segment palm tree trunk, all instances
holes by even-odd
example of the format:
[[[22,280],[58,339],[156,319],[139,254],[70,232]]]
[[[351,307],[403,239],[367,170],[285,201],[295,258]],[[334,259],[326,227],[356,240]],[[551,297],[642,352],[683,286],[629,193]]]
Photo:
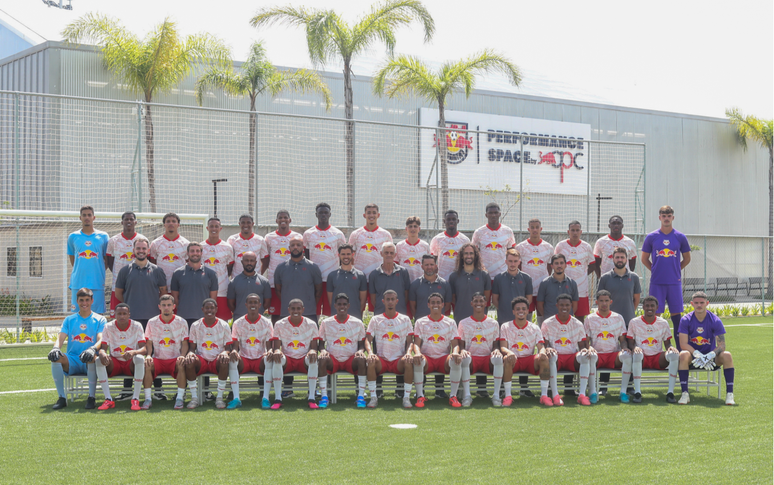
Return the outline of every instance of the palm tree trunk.
[[[151,109],[150,104],[145,104],[145,113],[144,115],[145,129],[146,158],[148,175],[148,187],[149,193],[150,211],[154,213],[157,212],[156,205],[155,169],[154,150],[154,134]],[[146,96],[146,103],[150,103],[151,99],[150,96]]]
[[[256,121],[257,116],[255,112],[255,96],[251,95],[250,100],[249,130],[249,160],[248,177],[249,181],[248,188],[248,211],[253,217],[257,217],[257,212],[255,192],[257,167],[256,146]]]
[[[440,157],[439,162],[441,178],[441,189],[442,209],[439,215],[442,219],[449,208],[449,194],[447,157],[448,151],[446,144],[446,132],[444,106],[443,100],[439,100],[439,128],[441,128],[437,135],[437,143]]]
[[[347,219],[349,227],[354,227],[354,166],[355,162],[354,143],[354,131],[355,127],[353,122],[346,122],[345,133],[345,147],[347,196],[346,209]],[[344,63],[345,115],[345,117],[348,121],[353,119],[353,96],[351,80],[350,60],[345,58]]]

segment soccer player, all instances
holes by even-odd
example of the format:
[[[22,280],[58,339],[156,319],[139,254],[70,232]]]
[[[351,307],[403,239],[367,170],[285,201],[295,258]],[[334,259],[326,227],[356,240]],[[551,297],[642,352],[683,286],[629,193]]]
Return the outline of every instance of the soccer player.
[[[303,233],[303,239],[306,257],[319,267],[322,275],[322,291],[317,303],[316,313],[320,315],[332,315],[330,300],[327,296],[327,281],[329,274],[339,267],[339,261],[338,248],[347,242],[343,232],[330,224],[331,208],[328,203],[322,202],[315,207],[315,213],[318,223]]]
[[[87,288],[81,288],[76,293],[76,300],[79,311],[68,316],[64,320],[57,341],[48,355],[48,359],[52,362],[52,374],[59,397],[52,409],[57,410],[67,406],[64,385],[65,374],[70,375],[79,375],[84,373],[88,376],[89,394],[85,408],[94,409],[96,405],[95,399],[97,379],[94,361],[102,342],[102,336],[107,320],[102,316],[92,311],[93,301],[93,292]],[[60,349],[67,339],[67,353],[62,353]]]
[[[202,249],[202,264],[216,272],[218,284],[217,294],[218,312],[217,318],[226,321],[230,320],[233,316],[228,304],[227,294],[230,274],[234,260],[234,254],[233,247],[220,239],[220,233],[222,229],[220,219],[213,217],[208,220],[207,226],[208,234],[208,238],[201,243]]]
[[[538,317],[542,316],[544,320],[553,316],[557,313],[556,297],[562,294],[567,294],[571,296],[573,314],[577,308],[578,294],[577,283],[565,274],[566,264],[566,257],[562,254],[555,254],[550,257],[551,275],[540,283],[538,291],[536,309]]]
[[[413,333],[411,321],[408,316],[397,311],[398,295],[394,290],[388,289],[382,294],[384,309],[383,313],[376,314],[371,318],[366,332],[365,349],[367,356],[367,380],[370,397],[367,407],[374,408],[379,404],[376,390],[377,382],[377,376],[386,373],[392,373],[404,376],[404,390],[402,402],[404,408],[411,408],[410,393],[413,382],[413,358],[411,354],[413,341]],[[372,348],[376,340],[376,353]]]
[[[367,277],[363,272],[354,267],[354,261],[355,251],[352,245],[348,244],[339,245],[338,250],[340,262],[340,267],[331,272],[328,277],[326,288],[327,297],[332,308],[334,305],[333,296],[343,293],[347,295],[350,301],[348,313],[358,319],[362,319],[362,314],[366,307],[368,290]]]
[[[636,266],[637,254],[637,247],[633,240],[623,234],[622,230],[624,226],[622,217],[618,215],[613,215],[609,220],[608,226],[610,230],[610,234],[602,237],[596,241],[594,248],[595,266],[594,270],[599,278],[603,274],[611,271],[614,267],[613,257],[615,248],[624,248],[626,252],[626,258],[628,262],[629,269],[633,272]]]
[[[410,284],[410,277],[406,269],[395,262],[396,248],[394,244],[388,241],[382,244],[381,253],[383,259],[383,263],[371,272],[368,278],[369,292],[371,296],[371,301],[374,302],[374,313],[379,314],[385,312],[385,307],[382,302],[385,291],[390,290],[395,291],[398,296],[397,311],[402,314],[408,315],[408,300]]]
[[[392,236],[388,231],[379,227],[377,223],[380,216],[378,205],[371,203],[365,206],[363,216],[366,220],[366,226],[353,230],[350,234],[348,242],[354,247],[355,253],[354,266],[359,270],[365,274],[367,279],[370,278],[371,272],[381,265],[383,261],[381,251],[383,243],[393,241]],[[368,294],[368,307],[370,311],[374,311],[374,302],[370,300],[371,296]]]
[[[177,214],[171,212],[164,215],[162,221],[166,232],[157,238],[151,243],[149,257],[151,262],[158,265],[164,272],[166,276],[167,288],[171,288],[171,282],[173,273],[176,269],[185,265],[189,241],[178,233],[179,230],[180,220]]]
[[[683,310],[683,298],[681,280],[681,272],[691,261],[690,247],[686,236],[673,228],[674,212],[672,207],[666,205],[659,208],[660,229],[652,232],[647,235],[643,243],[641,256],[643,265],[651,271],[649,295],[655,296],[659,303],[657,313],[659,317],[668,303],[677,350],[681,350],[678,335],[678,330]]]
[[[233,398],[227,405],[227,409],[235,409],[241,407],[239,384],[239,375],[249,372],[253,372],[265,376],[262,403],[263,409],[270,408],[269,395],[273,380],[273,362],[269,362],[266,357],[272,353],[273,327],[270,320],[261,314],[262,300],[260,295],[252,293],[246,296],[246,314],[238,318],[232,325],[232,349],[229,357],[236,360],[237,366],[235,368],[229,364],[229,374]],[[244,261],[246,267],[248,262]]]
[[[545,241],[541,238],[542,226],[540,219],[535,218],[528,221],[528,226],[529,238],[515,246],[521,257],[521,270],[528,274],[532,279],[533,292],[529,310],[528,320],[532,322],[532,313],[536,310],[538,290],[541,282],[550,275],[552,270],[550,261],[551,257],[554,253],[554,247],[549,243]],[[538,328],[542,325],[544,317],[538,313],[537,318]]]
[[[673,393],[679,365],[679,351],[669,343],[672,337],[667,321],[655,315],[658,308],[658,300],[653,296],[649,296],[642,300],[643,316],[631,320],[628,327],[627,338],[629,347],[633,352],[632,372],[633,376],[635,393],[632,402],[641,403],[640,381],[643,369],[668,369],[669,375],[666,402],[671,403],[677,403]],[[662,345],[667,350],[662,352]]]
[[[478,292],[473,294],[471,299],[472,315],[460,321],[458,325],[458,337],[465,351],[461,353],[462,358],[470,357],[470,366],[463,366],[461,378],[464,395],[461,403],[464,408],[472,405],[472,399],[470,391],[470,374],[482,373],[494,376],[494,392],[491,403],[495,406],[501,406],[502,402],[499,395],[503,374],[503,356],[500,350],[499,337],[500,328],[497,321],[487,316],[487,297],[482,293]]]
[[[462,407],[456,396],[462,373],[461,359],[459,352],[460,341],[457,337],[457,326],[454,320],[444,315],[445,299],[441,293],[435,292],[430,294],[426,298],[429,314],[419,318],[415,322],[413,342],[414,346],[414,355],[413,359],[414,379],[417,398],[416,407],[423,408],[427,400],[424,395],[423,387],[425,374],[436,372],[449,375],[452,383],[452,395],[448,403],[453,407]],[[457,349],[456,356],[452,357],[452,349]],[[435,397],[440,397],[437,392]]]
[[[492,279],[502,272],[506,271],[505,254],[506,250],[515,246],[515,240],[513,232],[509,227],[500,223],[501,211],[497,203],[492,202],[486,205],[486,212],[487,224],[477,229],[474,233],[471,242],[479,249],[482,263],[489,275]]]
[[[632,354],[627,342],[625,321],[621,315],[610,310],[613,301],[610,292],[606,290],[599,290],[596,294],[597,312],[589,315],[584,322],[584,326],[590,345],[597,353],[597,368],[610,369],[622,369],[622,380],[620,398],[622,403],[628,403],[629,399],[626,391],[631,374]],[[595,370],[591,368],[589,376],[589,385],[591,389],[590,402],[593,404],[597,402],[596,383],[594,379]]]
[[[443,278],[438,275],[437,255],[425,254],[422,257],[422,265],[423,275],[418,278],[413,280],[409,288],[409,300],[410,310],[416,321],[430,314],[431,310],[430,306],[425,304],[429,296],[434,293],[440,293],[443,297],[443,314],[449,314],[451,308],[452,292],[450,284]]]
[[[396,259],[397,263],[407,269],[411,283],[423,274],[422,265],[422,256],[431,252],[429,244],[425,241],[419,238],[419,234],[421,222],[420,218],[416,216],[411,216],[406,221],[406,228],[407,238],[401,241],[396,244]]]
[[[597,357],[596,350],[588,348],[588,342],[583,324],[571,314],[572,306],[572,298],[567,294],[560,294],[556,298],[557,313],[549,318],[545,319],[541,328],[545,346],[555,349],[556,355],[550,354],[550,384],[553,395],[553,404],[561,407],[564,403],[558,394],[557,379],[557,371],[562,370],[579,373],[580,381],[580,390],[577,400],[579,404],[587,406],[591,404],[586,394],[591,368],[596,368]]]
[[[689,369],[703,368],[707,370],[714,370],[714,366],[722,366],[727,390],[725,405],[735,405],[733,393],[734,377],[734,367],[732,354],[726,350],[725,329],[721,319],[706,309],[709,303],[707,295],[703,292],[697,292],[692,295],[692,304],[695,310],[682,317],[679,326],[679,337],[681,341],[681,349],[678,369],[682,393],[679,404],[688,404],[690,400],[688,389],[688,379]]]
[[[260,296],[260,300],[261,306],[258,313],[263,313],[264,309],[263,302],[267,302],[271,300],[272,295],[270,282],[263,276],[257,273],[256,269],[258,262],[258,258],[256,253],[252,251],[246,251],[240,254],[242,267],[242,271],[234,277],[228,286],[227,298],[229,307],[233,313],[233,319],[235,321],[247,314],[246,298],[251,294],[256,294]]]
[[[215,299],[218,293],[218,277],[214,270],[202,264],[202,245],[194,242],[187,245],[187,256],[188,262],[175,270],[171,282],[171,293],[177,305],[177,314],[185,319],[189,326],[204,316],[201,304],[204,299],[208,298]]]
[[[106,253],[109,237],[105,232],[94,229],[95,216],[93,206],[83,206],[80,210],[81,230],[69,234],[67,242],[67,253],[72,269],[69,287],[71,289],[72,299],[71,312],[80,312],[77,300],[77,292],[82,288],[88,288],[93,292],[92,309],[96,313],[105,313],[105,303],[104,288],[107,262]]]
[[[231,274],[233,278],[242,273],[243,269],[242,259],[245,253],[252,252],[256,255],[258,261],[262,261],[268,256],[266,244],[264,238],[254,233],[254,221],[252,216],[246,213],[240,216],[239,220],[240,232],[229,237],[227,242],[233,249],[233,266]],[[261,266],[259,273],[261,274],[267,269]]]
[[[319,330],[319,349],[318,359],[320,367],[325,370],[331,375],[340,372],[348,372],[357,376],[358,389],[356,404],[357,408],[366,408],[364,395],[367,379],[366,372],[367,368],[364,342],[366,335],[364,324],[361,320],[349,314],[350,301],[348,296],[344,293],[340,293],[336,297],[334,305],[337,314],[325,319],[321,322]],[[329,402],[327,394],[327,378],[323,377],[319,380],[322,396],[318,407],[326,408]]]
[[[152,405],[151,394],[151,382],[160,375],[165,374],[171,375],[177,382],[178,387],[174,409],[183,409],[186,384],[186,379],[184,365],[184,357],[189,353],[189,327],[185,319],[174,314],[175,306],[175,300],[172,295],[167,294],[160,297],[158,307],[161,313],[149,321],[145,329],[146,349],[144,387],[145,400],[140,408],[144,410],[150,409]]]
[[[588,275],[594,271],[595,264],[594,253],[589,243],[585,242],[581,238],[582,231],[580,222],[576,221],[569,222],[568,231],[569,239],[561,241],[555,246],[555,254],[563,254],[566,259],[566,275],[573,280],[577,284],[578,298],[577,306],[574,310],[574,316],[582,322],[586,315],[590,314],[589,289],[589,280]]]
[[[462,246],[471,241],[468,237],[458,231],[459,217],[457,212],[453,210],[447,210],[444,216],[445,231],[436,235],[430,242],[430,253],[438,257],[438,275],[448,281],[451,274],[455,271],[458,257]]]
[[[291,258],[277,266],[274,273],[274,282],[276,293],[279,297],[283,306],[283,310],[280,314],[281,317],[288,317],[290,301],[294,299],[300,299],[305,309],[309,309],[310,313],[304,316],[317,323],[319,317],[315,313],[319,299],[322,293],[322,278],[319,266],[304,257],[304,244],[302,235],[295,235],[290,240],[288,246]]]
[[[541,329],[536,325],[528,320],[530,303],[525,296],[517,296],[511,302],[511,311],[514,316],[513,320],[500,324],[500,351],[504,359],[503,382],[505,393],[502,403],[505,407],[512,405],[512,375],[516,372],[524,372],[540,376],[541,390],[540,404],[550,407],[554,404],[548,396],[548,391],[550,375],[549,353],[545,346]],[[531,397],[531,391],[528,395],[522,391],[521,395]]]
[[[281,318],[280,316],[283,311],[283,307],[278,293],[276,292],[274,274],[278,266],[290,259],[289,241],[296,236],[302,236],[298,233],[290,229],[291,220],[288,210],[282,209],[277,212],[276,218],[277,230],[266,235],[265,240],[268,255],[262,260],[262,274],[265,268],[268,268],[267,278],[271,285],[272,291],[272,298],[268,310],[274,323]]]
[[[121,223],[123,228],[122,232],[110,238],[107,245],[106,252],[107,266],[110,270],[112,275],[112,290],[110,304],[110,316],[115,317],[115,309],[118,304],[123,302],[116,297],[116,280],[121,269],[131,264],[134,260],[134,242],[137,240],[143,240],[148,241],[146,237],[140,234],[135,231],[136,223],[136,216],[134,212],[129,211],[122,214]]]
[[[114,408],[115,404],[110,392],[108,378],[120,375],[134,377],[134,389],[131,401],[131,410],[136,411],[140,410],[139,397],[145,373],[145,365],[144,361],[146,353],[144,330],[141,324],[130,319],[130,308],[126,303],[121,303],[116,306],[116,319],[106,324],[98,356],[95,362],[97,377],[101,386],[105,400],[98,410],[105,410]]]

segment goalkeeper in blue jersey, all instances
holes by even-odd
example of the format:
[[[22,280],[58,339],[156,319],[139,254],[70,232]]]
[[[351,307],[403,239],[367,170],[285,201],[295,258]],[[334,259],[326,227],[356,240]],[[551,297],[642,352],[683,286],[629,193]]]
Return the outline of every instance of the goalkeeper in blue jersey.
[[[74,313],[79,311],[76,294],[79,288],[87,288],[92,290],[94,294],[92,305],[92,310],[97,313],[106,313],[104,289],[106,276],[107,260],[106,254],[109,238],[108,234],[94,228],[95,215],[92,206],[83,206],[80,210],[81,229],[69,235],[67,241],[67,254],[73,269],[71,275],[69,287],[72,293],[72,304],[71,311]]]

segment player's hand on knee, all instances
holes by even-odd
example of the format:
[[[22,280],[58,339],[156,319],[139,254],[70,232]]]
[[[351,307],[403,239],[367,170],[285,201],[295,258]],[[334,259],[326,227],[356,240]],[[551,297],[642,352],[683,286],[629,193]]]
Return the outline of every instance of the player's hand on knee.
[[[413,357],[412,361],[414,366],[421,366],[423,365],[424,357],[421,355],[417,355]]]
[[[239,352],[238,354],[237,350],[231,350],[233,351],[229,352],[229,360],[232,362],[238,362],[239,360]]]
[[[597,354],[597,350],[592,347],[587,348],[589,356],[590,355],[594,355],[595,357]]]
[[[511,354],[506,355],[504,358],[504,363],[512,367],[516,363],[517,359],[516,355],[511,353]]]
[[[643,354],[643,350],[639,347],[635,347],[634,351],[632,352],[635,354]]]
[[[230,359],[229,356],[228,352],[225,352],[225,351],[217,355],[217,362],[222,365],[228,365]]]
[[[54,347],[49,353],[48,356],[48,360],[54,363],[58,361],[63,357],[63,353],[61,351],[58,347]]]
[[[111,358],[104,350],[100,349],[98,356],[101,364],[104,366],[108,366],[111,362]]]
[[[90,363],[94,361],[96,354],[95,350],[91,347],[82,352],[79,357],[82,363]]]
[[[147,356],[145,359],[145,365],[146,369],[151,369],[153,366],[153,357],[151,356]]]

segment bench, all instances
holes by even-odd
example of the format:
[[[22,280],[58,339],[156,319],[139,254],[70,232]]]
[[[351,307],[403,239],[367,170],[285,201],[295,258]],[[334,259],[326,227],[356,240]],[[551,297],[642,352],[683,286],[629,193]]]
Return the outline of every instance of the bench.
[[[749,296],[753,289],[757,289],[765,293],[766,284],[767,282],[761,277],[749,277],[749,283],[747,289],[747,295]]]
[[[701,369],[694,369],[689,371],[688,387],[698,392],[700,388],[706,389],[707,396],[710,396],[710,389],[717,389],[717,398],[721,399],[721,386],[720,382],[721,374],[721,368],[717,367],[714,371],[709,371]],[[667,389],[669,376],[667,370],[663,370],[643,369],[640,385],[641,389],[652,388]],[[620,388],[622,372],[621,369],[605,369],[599,368],[597,371],[597,387],[600,388],[599,373],[611,373],[610,381],[606,384],[609,389]],[[675,386],[675,394],[680,395],[679,382],[679,378]],[[630,378],[630,386],[633,379]]]
[[[685,278],[683,282],[683,294],[691,294],[697,291],[705,291],[705,282],[704,278]],[[715,284],[711,282],[707,281],[706,286],[706,291],[715,290]]]
[[[734,290],[734,297],[740,289],[749,291],[745,282],[740,282],[737,277],[720,277],[716,279],[716,294],[722,290],[725,290],[727,295],[729,295],[730,290]]]

